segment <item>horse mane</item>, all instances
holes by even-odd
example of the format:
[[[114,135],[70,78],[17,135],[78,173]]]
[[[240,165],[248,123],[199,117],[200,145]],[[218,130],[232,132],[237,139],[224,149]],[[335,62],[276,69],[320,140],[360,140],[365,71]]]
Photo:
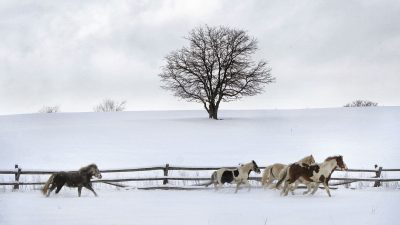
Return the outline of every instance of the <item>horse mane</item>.
[[[306,156],[299,160],[299,162],[304,160],[310,157],[312,155],[307,155],[309,156]]]
[[[328,161],[334,159],[336,159],[343,156],[339,155],[336,155],[338,156],[332,156],[328,157],[323,161]]]
[[[97,168],[97,165],[93,163],[87,166],[83,167],[82,166],[79,170],[79,172],[87,172],[89,170],[91,170],[89,169],[93,167]]]
[[[301,159],[298,161],[296,162],[299,163],[304,163],[305,160],[310,161],[310,164],[312,164],[312,160],[311,160],[312,158],[315,164],[315,160],[313,156],[311,155],[313,154],[306,156]]]
[[[257,163],[253,160],[252,161],[253,165],[256,167],[258,167]]]

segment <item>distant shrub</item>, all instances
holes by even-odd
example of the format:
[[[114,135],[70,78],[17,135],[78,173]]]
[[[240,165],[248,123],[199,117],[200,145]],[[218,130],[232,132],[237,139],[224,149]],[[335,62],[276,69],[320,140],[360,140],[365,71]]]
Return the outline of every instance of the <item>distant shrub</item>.
[[[55,113],[60,112],[60,107],[58,106],[44,106],[37,112],[42,113]]]
[[[378,103],[367,100],[358,100],[354,101],[343,106],[346,107],[373,107],[378,106]]]
[[[120,102],[110,99],[104,99],[100,104],[94,107],[94,111],[97,112],[115,112],[124,111],[125,109],[126,101],[122,101]]]

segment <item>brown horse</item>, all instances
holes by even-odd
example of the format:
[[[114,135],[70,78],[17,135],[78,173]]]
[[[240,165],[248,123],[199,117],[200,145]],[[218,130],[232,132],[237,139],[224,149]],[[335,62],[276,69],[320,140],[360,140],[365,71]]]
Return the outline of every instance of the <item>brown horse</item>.
[[[289,165],[278,163],[274,164],[266,167],[263,173],[262,179],[261,181],[263,186],[266,187],[270,186],[273,182],[275,180],[277,180],[281,179],[284,174],[283,172],[287,167]],[[309,165],[315,163],[315,160],[312,154],[297,161],[297,163],[303,163]],[[292,194],[294,194],[294,191],[297,187],[299,183],[303,183],[306,185],[308,189],[311,189],[311,185],[312,186],[310,182],[304,182],[304,180],[300,179],[296,181],[294,185],[292,185],[291,190]]]
[[[80,198],[81,194],[82,186],[90,190],[97,196],[97,193],[93,190],[91,180],[93,176],[94,176],[100,179],[103,177],[95,164],[90,164],[89,166],[83,167],[77,172],[58,172],[51,175],[42,190],[43,194],[48,197],[53,190],[56,189],[56,195],[65,184],[69,187],[78,187],[78,195]]]
[[[314,187],[312,194],[314,194],[318,188],[320,183],[322,183],[329,196],[331,196],[329,189],[328,183],[334,170],[338,167],[342,170],[347,170],[347,167],[343,160],[343,157],[339,155],[340,156],[336,156],[328,157],[323,163],[308,165],[304,164],[294,163],[288,166],[284,173],[283,177],[278,182],[276,186],[279,187],[281,183],[285,181],[284,187],[281,194],[287,195],[290,188],[290,184],[294,183],[300,178],[304,179],[305,181],[317,183]]]

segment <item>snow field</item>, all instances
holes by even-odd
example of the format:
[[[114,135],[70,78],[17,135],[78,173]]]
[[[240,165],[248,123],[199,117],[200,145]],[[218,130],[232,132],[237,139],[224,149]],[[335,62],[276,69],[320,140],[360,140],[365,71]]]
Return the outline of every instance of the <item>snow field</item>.
[[[375,164],[388,168],[400,168],[400,107],[377,107],[373,108],[348,108],[326,109],[233,111],[221,111],[221,121],[209,121],[203,111],[134,112],[112,113],[73,113],[39,114],[0,116],[0,169],[11,170],[18,163],[23,169],[48,170],[74,170],[93,162],[101,169],[108,169],[155,166],[168,163],[172,166],[234,166],[254,159],[261,167],[277,162],[290,163],[312,153],[319,163],[329,156],[341,154],[349,168],[372,169]],[[172,225],[189,224],[193,225],[274,224],[377,224],[398,224],[397,212],[399,207],[400,194],[397,182],[382,188],[367,188],[361,183],[355,183],[356,190],[341,188],[331,191],[332,198],[328,197],[324,190],[318,190],[315,196],[301,196],[302,190],[297,190],[295,196],[281,197],[278,191],[255,188],[249,193],[244,187],[236,195],[231,187],[216,192],[212,190],[180,191],[153,191],[116,189],[104,184],[94,186],[100,197],[96,198],[88,191],[84,189],[82,198],[78,198],[76,189],[63,188],[59,194],[46,199],[38,190],[22,187],[20,191],[14,192],[6,188],[0,191],[0,225],[92,224],[117,225],[131,224],[146,225]],[[152,176],[162,175],[158,172],[148,173],[103,174],[105,178]],[[170,176],[208,176],[210,172],[198,173],[173,171]],[[21,175],[21,181],[45,181],[48,176],[31,176]],[[374,174],[348,173],[352,177],[368,177]],[[383,173],[385,178],[398,177],[398,173]],[[13,176],[1,176],[0,181],[13,181]],[[128,185],[146,186],[155,184],[142,182]],[[346,175],[335,172],[334,177]]]
[[[400,203],[400,192],[395,190],[375,189],[354,190],[346,189],[332,190],[332,198],[329,198],[323,190],[319,190],[314,196],[302,196],[298,190],[296,196],[280,197],[277,191],[258,189],[253,189],[249,192],[242,188],[238,194],[234,194],[232,189],[192,191],[154,191],[132,190],[124,191],[98,190],[99,197],[95,197],[88,191],[84,190],[81,198],[77,198],[77,190],[67,188],[58,195],[46,198],[38,191],[0,193],[0,224],[39,225],[51,224],[68,225],[90,224],[105,225],[135,225],[170,225],[185,224],[200,225],[265,224],[308,224],[312,225],[329,224],[353,225],[358,224],[378,224],[393,225],[398,224],[397,213]]]

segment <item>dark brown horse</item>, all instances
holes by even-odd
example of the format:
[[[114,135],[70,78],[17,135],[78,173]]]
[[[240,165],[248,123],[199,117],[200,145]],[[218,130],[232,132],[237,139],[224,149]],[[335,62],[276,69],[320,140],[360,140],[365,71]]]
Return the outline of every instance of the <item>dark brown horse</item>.
[[[43,194],[48,197],[53,190],[56,189],[56,195],[65,184],[69,187],[78,187],[78,195],[80,198],[81,194],[82,186],[90,190],[97,196],[97,193],[93,190],[92,186],[91,179],[94,176],[101,179],[102,177],[100,172],[95,164],[90,164],[89,166],[83,167],[77,172],[59,172],[52,174],[46,183],[42,190]]]

